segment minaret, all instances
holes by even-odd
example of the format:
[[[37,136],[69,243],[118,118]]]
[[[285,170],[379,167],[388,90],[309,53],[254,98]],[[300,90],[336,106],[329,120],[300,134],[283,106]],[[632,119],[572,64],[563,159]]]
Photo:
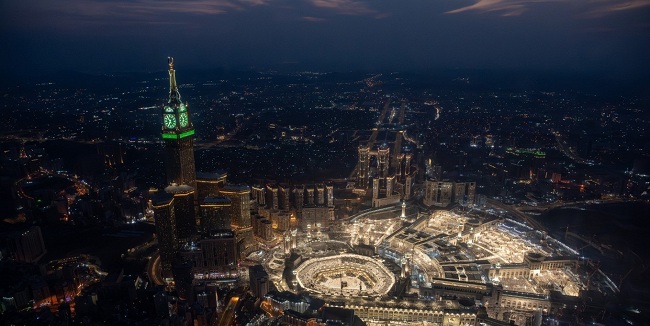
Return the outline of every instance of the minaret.
[[[401,205],[402,210],[401,212],[401,216],[399,217],[403,218],[406,218],[406,203],[403,201]]]
[[[162,137],[165,144],[166,172],[168,184],[187,185],[195,188],[195,181],[196,177],[194,152],[193,148],[194,142],[194,129],[190,117],[187,104],[182,104],[176,81],[173,58],[168,58],[170,90],[168,103],[164,106],[162,132]]]

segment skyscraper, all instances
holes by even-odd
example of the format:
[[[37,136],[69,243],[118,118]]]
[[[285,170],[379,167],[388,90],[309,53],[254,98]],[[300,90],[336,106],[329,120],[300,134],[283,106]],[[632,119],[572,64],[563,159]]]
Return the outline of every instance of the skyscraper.
[[[219,194],[219,190],[226,184],[227,176],[226,172],[219,171],[217,172],[212,172],[208,173],[204,172],[196,172],[196,185],[197,201],[199,205],[202,203],[204,198],[211,196],[216,196]]]
[[[428,206],[434,205],[444,207],[448,206],[452,201],[454,183],[449,181],[425,180],[425,196],[423,200],[423,203]]]
[[[370,150],[368,146],[362,145],[358,147],[357,181],[356,179],[357,184],[357,188],[364,189],[368,188],[369,169],[370,159]]]
[[[237,261],[238,256],[237,251],[235,234],[229,230],[213,230],[208,233],[198,242],[187,242],[180,250],[180,256],[182,261],[187,261],[191,262],[192,272],[195,276],[199,274],[201,279],[227,279],[236,278],[238,274]]]
[[[177,235],[174,205],[174,195],[164,192],[157,192],[152,199],[152,208],[154,212],[156,230],[160,252],[162,272],[163,277],[172,277],[172,263],[178,247],[176,235]]]
[[[6,241],[6,245],[9,251],[9,255],[17,261],[26,262],[37,262],[40,258],[46,254],[46,251],[40,227],[38,226],[30,226],[32,227],[7,232],[4,234],[0,234],[0,245],[2,245],[2,240]]]
[[[388,176],[389,164],[390,150],[388,146],[384,144],[383,144],[378,148],[377,153],[377,170],[380,178],[384,178]]]
[[[191,120],[187,104],[182,103],[176,82],[173,58],[168,58],[170,89],[168,103],[164,106],[162,132],[162,137],[165,144],[166,172],[168,184],[188,185],[194,187],[196,186],[195,181],[196,177],[194,151],[194,129]]]
[[[227,210],[232,204],[230,199],[226,197],[214,197],[210,196],[205,198],[204,198],[200,205],[201,217],[200,222],[202,233],[207,234],[215,230],[231,230],[231,221],[229,216]]]
[[[269,276],[262,265],[249,266],[249,279],[250,287],[251,291],[255,297],[262,298],[269,292]]]
[[[250,202],[250,188],[247,186],[228,185],[220,190],[220,195],[229,198],[231,201],[231,206],[226,209],[230,218],[231,224],[237,228],[242,228],[251,227]]]
[[[191,186],[185,185],[180,185],[172,184],[164,189],[165,192],[174,196],[174,209],[176,229],[176,237],[179,244],[189,240],[196,234],[196,220],[194,200],[195,200],[195,191]]]

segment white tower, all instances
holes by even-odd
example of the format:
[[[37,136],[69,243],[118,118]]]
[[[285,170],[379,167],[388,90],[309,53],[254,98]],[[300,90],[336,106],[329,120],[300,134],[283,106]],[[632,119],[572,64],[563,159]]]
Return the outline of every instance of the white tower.
[[[296,249],[297,245],[297,229],[295,229],[291,231],[291,249]]]

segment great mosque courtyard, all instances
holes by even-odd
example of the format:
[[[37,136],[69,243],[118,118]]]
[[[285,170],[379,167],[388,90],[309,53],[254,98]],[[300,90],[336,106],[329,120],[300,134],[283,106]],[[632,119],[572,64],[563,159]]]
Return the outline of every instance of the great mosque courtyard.
[[[365,256],[350,254],[342,254],[334,256],[324,257],[311,259],[300,265],[295,271],[298,283],[304,288],[316,293],[331,295],[336,295],[351,296],[355,295],[366,296],[378,296],[385,295],[391,288],[395,281],[394,275],[382,264],[374,259]]]
[[[576,298],[589,282],[578,269],[578,255],[574,250],[543,233],[517,221],[477,210],[469,211],[461,209],[415,212],[405,219],[397,207],[392,211],[382,210],[358,215],[354,218],[326,228],[313,227],[307,232],[286,232],[286,244],[296,244],[291,248],[279,246],[266,251],[265,267],[278,290],[299,293],[305,291],[315,296],[339,302],[370,319],[386,316],[397,317],[382,304],[399,294],[409,296],[398,304],[405,311],[398,313],[411,318],[436,323],[439,303],[462,298],[480,301],[490,315],[500,319],[508,313],[515,320],[530,318],[536,312],[549,312],[553,308],[551,297]],[[283,258],[287,258],[289,265],[293,264],[292,277],[286,278]],[[432,312],[415,312],[431,305]]]

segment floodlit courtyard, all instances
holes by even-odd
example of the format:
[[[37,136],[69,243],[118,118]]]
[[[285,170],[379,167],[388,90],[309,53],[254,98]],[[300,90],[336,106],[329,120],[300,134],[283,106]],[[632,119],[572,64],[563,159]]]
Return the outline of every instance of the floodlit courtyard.
[[[487,227],[474,235],[472,239],[473,255],[489,260],[494,263],[522,263],[526,253],[531,252],[536,252],[546,256],[547,254],[541,250],[540,246],[527,239],[525,233],[522,233],[502,223],[498,223]]]
[[[343,254],[341,255],[311,259],[299,266],[295,271],[298,282],[302,287],[318,293],[337,295],[362,295],[373,296],[386,294],[391,288],[395,282],[395,278],[391,272],[380,262],[368,257],[351,254]]]

